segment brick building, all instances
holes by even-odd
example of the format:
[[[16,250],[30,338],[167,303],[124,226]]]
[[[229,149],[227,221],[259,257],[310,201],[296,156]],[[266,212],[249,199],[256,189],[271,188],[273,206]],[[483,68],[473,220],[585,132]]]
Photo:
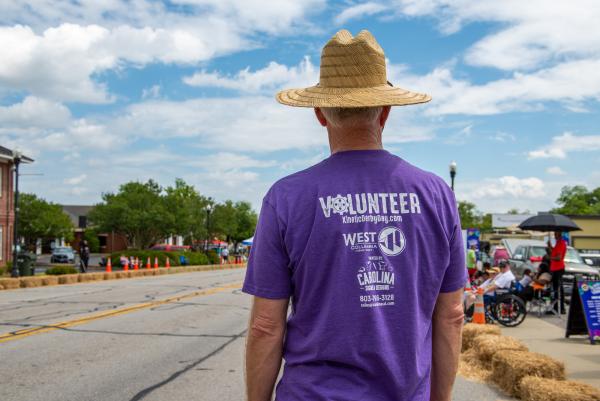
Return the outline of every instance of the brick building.
[[[13,182],[14,176],[13,170],[14,160],[14,155],[13,150],[0,146],[0,266],[2,266],[12,259],[13,228],[14,220],[14,186]],[[21,163],[30,163],[34,160],[25,156],[21,156]]]

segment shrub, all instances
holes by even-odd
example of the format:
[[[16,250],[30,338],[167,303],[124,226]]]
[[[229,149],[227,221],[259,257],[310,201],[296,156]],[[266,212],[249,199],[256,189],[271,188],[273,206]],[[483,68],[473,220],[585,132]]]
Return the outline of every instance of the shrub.
[[[180,256],[183,255],[188,261],[188,265],[204,265],[209,264],[209,260],[205,254],[200,252],[172,252],[164,251],[142,250],[127,250],[125,251],[112,253],[110,257],[113,268],[120,268],[120,257],[124,255],[129,258],[130,257],[139,258],[140,264],[139,268],[142,269],[146,267],[148,257],[150,257],[151,266],[154,267],[154,261],[157,256],[160,268],[166,266],[166,258],[169,258],[171,266],[180,266]]]
[[[220,264],[220,258],[216,251],[217,250],[212,249],[208,251],[208,256],[209,264]]]
[[[46,270],[45,274],[52,275],[76,274],[79,273],[77,269],[71,266],[55,266]]]

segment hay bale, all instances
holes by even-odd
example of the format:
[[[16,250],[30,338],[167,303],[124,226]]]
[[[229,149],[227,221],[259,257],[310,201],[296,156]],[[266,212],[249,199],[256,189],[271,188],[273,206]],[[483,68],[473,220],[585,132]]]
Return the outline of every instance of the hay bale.
[[[478,357],[485,367],[486,366],[489,370],[491,367],[491,363],[493,355],[500,351],[514,350],[515,351],[528,351],[527,346],[520,341],[512,337],[506,336],[500,336],[492,334],[483,334],[474,338],[472,342],[472,349],[477,353]]]
[[[1,285],[3,289],[16,289],[20,288],[20,280],[17,278],[3,278],[1,279],[0,280],[0,285]]]
[[[92,281],[103,280],[104,278],[104,273],[82,273],[78,275],[78,278],[79,282],[88,282]]]
[[[543,378],[532,376],[527,376],[521,380],[520,389],[520,398],[524,401],[562,401],[566,400],[573,401],[600,401],[600,390],[587,384],[574,381],[560,381],[552,379]]]
[[[486,334],[497,335],[501,335],[500,327],[493,325],[486,325],[470,323],[464,324],[462,335],[462,352],[466,351],[472,347],[474,338],[480,335]]]
[[[130,277],[139,277],[143,276],[143,272],[138,270],[133,270],[135,271],[131,271]]]
[[[20,284],[21,288],[30,288],[42,286],[42,279],[39,277],[24,277],[20,278]]]
[[[111,272],[109,273],[105,272],[104,274],[103,272],[103,280],[108,280],[117,279],[116,274],[115,272]]]
[[[545,355],[531,352],[510,350],[495,353],[492,359],[492,379],[499,387],[510,395],[517,396],[520,390],[520,383],[523,378],[527,376],[531,376],[561,380],[565,380],[565,368],[563,363]]]
[[[47,275],[49,276],[45,276],[41,277],[42,283],[43,286],[56,285],[60,284],[59,283],[59,279],[57,276],[53,276]]]
[[[154,270],[152,269],[144,269],[143,271],[143,275],[146,276],[154,276],[155,274]]]
[[[61,275],[57,278],[59,278],[59,284],[73,284],[78,282],[78,274],[68,274],[64,275]]]
[[[159,268],[156,272],[157,275],[161,275],[168,274],[168,270],[164,268]]]
[[[491,370],[482,363],[477,354],[475,350],[471,349],[460,355],[459,361],[458,374],[468,379],[479,382],[486,382],[490,380],[491,374]]]

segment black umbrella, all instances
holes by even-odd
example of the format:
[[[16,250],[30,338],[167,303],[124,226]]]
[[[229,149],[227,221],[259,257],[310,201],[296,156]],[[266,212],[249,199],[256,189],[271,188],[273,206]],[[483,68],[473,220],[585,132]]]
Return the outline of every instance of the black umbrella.
[[[519,226],[522,230],[541,231],[559,231],[564,232],[582,230],[579,226],[569,218],[563,215],[547,213],[543,213],[529,218],[522,222]]]

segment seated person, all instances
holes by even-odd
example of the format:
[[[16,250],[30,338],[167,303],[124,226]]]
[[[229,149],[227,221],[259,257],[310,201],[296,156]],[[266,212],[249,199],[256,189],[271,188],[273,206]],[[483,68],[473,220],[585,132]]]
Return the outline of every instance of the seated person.
[[[518,295],[525,301],[532,301],[534,296],[535,291],[541,291],[545,289],[548,284],[552,282],[552,275],[550,271],[550,260],[547,254],[542,260],[538,268],[538,272],[532,279],[531,285],[523,289]]]
[[[510,288],[512,283],[515,279],[514,275],[510,269],[510,264],[505,261],[500,261],[499,265],[500,273],[495,276],[492,282],[484,287],[485,292],[484,295],[484,302],[487,306],[493,300],[495,300],[496,296],[501,293],[506,293]],[[487,297],[487,304],[486,301],[486,295]],[[493,295],[489,294],[493,293]]]
[[[533,282],[532,273],[531,269],[527,268],[524,271],[523,275],[519,283],[523,289],[527,287]]]
[[[485,281],[489,278],[489,274],[485,271],[477,271],[476,273],[472,284],[476,286],[479,286]],[[487,270],[491,267],[487,266],[486,269]]]

